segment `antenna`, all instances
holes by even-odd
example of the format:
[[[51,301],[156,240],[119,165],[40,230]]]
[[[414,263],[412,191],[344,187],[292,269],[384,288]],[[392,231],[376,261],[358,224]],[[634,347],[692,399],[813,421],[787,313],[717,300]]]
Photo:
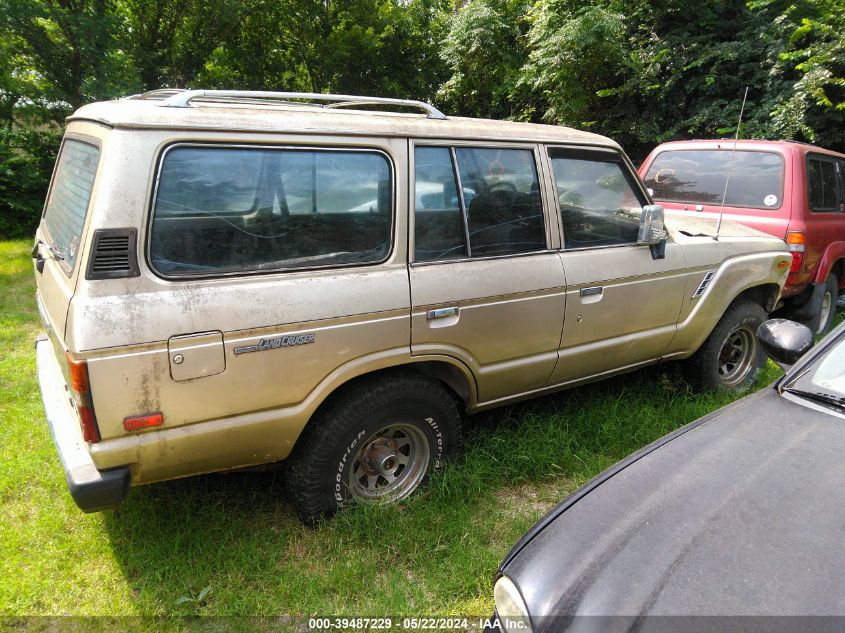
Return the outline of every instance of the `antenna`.
[[[722,222],[724,205],[725,205],[726,197],[730,181],[739,134],[748,92],[749,88],[746,86],[735,134],[727,176],[719,213],[714,240],[718,242]]]

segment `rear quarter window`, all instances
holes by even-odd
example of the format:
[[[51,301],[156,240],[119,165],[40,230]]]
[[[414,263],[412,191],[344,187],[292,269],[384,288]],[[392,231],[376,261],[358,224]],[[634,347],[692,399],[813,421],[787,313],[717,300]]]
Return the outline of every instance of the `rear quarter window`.
[[[779,153],[759,151],[737,150],[733,158],[731,148],[715,150],[673,150],[661,152],[650,165],[644,180],[646,185],[654,192],[653,199],[664,201],[716,205],[720,204],[724,194],[726,206],[766,209],[780,208],[782,204],[784,173],[784,159]],[[729,171],[730,179],[726,195],[725,188]]]
[[[44,220],[47,238],[62,257],[66,270],[70,273],[75,267],[79,250],[80,240],[88,210],[100,154],[99,148],[91,144],[75,139],[65,139],[58,158],[52,184],[45,207]]]
[[[173,146],[163,156],[153,211],[149,252],[152,267],[164,276],[198,276],[370,264],[386,260],[391,248],[392,220],[392,184],[390,163],[384,154],[371,150],[351,150],[210,146]]]
[[[839,182],[839,177],[837,173],[841,167],[834,159],[808,156],[807,162],[808,180],[808,195],[810,210],[816,212],[834,212],[843,210],[843,192]]]

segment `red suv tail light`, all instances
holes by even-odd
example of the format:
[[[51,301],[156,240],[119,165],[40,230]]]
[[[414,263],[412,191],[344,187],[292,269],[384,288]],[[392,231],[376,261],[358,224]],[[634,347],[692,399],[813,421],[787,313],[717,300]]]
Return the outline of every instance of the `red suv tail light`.
[[[101,439],[93,407],[88,373],[87,362],[83,360],[79,361],[73,359],[69,352],[66,355],[69,369],[70,385],[74,403],[78,414],[84,440],[89,443],[98,443]]]
[[[792,256],[792,262],[789,273],[792,274],[799,272],[803,261],[805,250],[805,233],[798,231],[792,231],[787,233],[785,241]]]

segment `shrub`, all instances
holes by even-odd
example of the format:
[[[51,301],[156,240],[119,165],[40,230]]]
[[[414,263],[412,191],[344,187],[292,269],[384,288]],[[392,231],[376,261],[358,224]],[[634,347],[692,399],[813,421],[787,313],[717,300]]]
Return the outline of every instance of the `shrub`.
[[[33,234],[38,224],[61,137],[61,132],[57,129],[13,129],[0,129],[0,239],[5,239],[29,236]]]

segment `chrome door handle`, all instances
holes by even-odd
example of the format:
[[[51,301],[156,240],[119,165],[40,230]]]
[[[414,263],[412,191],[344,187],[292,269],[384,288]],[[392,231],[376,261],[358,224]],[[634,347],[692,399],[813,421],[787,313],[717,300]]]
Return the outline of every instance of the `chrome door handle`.
[[[429,320],[448,317],[453,316],[457,316],[459,313],[459,309],[456,305],[452,307],[441,308],[429,310],[426,314],[426,318]]]
[[[582,288],[580,291],[580,296],[584,297],[589,296],[599,295],[603,293],[603,287],[598,286],[596,287]]]

